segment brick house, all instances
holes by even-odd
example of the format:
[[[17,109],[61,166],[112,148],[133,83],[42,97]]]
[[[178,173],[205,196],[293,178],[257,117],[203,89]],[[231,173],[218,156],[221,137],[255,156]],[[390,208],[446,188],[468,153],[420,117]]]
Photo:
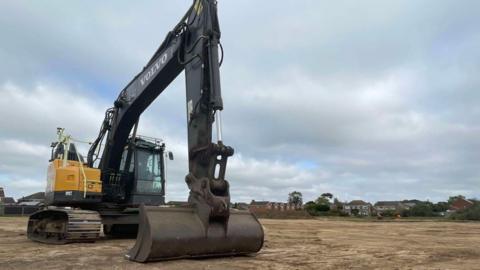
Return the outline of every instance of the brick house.
[[[271,209],[271,203],[268,201],[258,201],[252,200],[249,206],[249,210],[252,212],[263,212],[267,211]]]
[[[0,198],[0,204],[11,205],[15,204],[16,203],[14,199],[15,198],[9,197],[3,197],[5,198]]]
[[[449,210],[451,212],[462,210],[472,207],[475,204],[471,201],[463,198],[457,198],[456,200],[451,203]]]
[[[372,211],[372,205],[362,200],[354,200],[350,202],[343,205],[343,212],[349,215],[370,216]]]
[[[260,201],[258,201],[252,200],[248,208],[251,212],[259,212],[280,211],[290,211],[299,210],[303,209],[303,206],[299,205],[284,203],[280,202]]]
[[[408,210],[415,206],[419,201],[417,200],[406,200],[402,201],[379,201],[374,204],[374,210],[378,213],[380,214],[387,211],[398,213],[402,211],[403,210]]]
[[[234,203],[230,204],[230,207],[235,209],[244,210],[248,210],[249,208],[249,204],[240,202],[236,202],[238,203]]]
[[[401,202],[401,204],[403,208],[404,209],[408,210],[412,208],[418,204],[419,203],[421,203],[421,201],[417,200],[405,200]]]
[[[390,212],[397,212],[401,210],[402,209],[402,205],[400,201],[379,201],[374,204],[374,208],[377,213]]]
[[[40,204],[44,203],[45,199],[45,192],[39,192],[23,197],[19,199],[18,198],[18,203],[29,202],[35,202],[39,204]]]

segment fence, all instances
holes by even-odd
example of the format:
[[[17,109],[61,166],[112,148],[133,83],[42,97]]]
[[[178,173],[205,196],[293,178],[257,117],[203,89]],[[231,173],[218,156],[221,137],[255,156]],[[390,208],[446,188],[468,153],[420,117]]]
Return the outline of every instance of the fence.
[[[24,216],[29,215],[41,209],[41,206],[35,206],[15,205],[0,205],[0,216],[8,216],[6,215],[13,216]]]

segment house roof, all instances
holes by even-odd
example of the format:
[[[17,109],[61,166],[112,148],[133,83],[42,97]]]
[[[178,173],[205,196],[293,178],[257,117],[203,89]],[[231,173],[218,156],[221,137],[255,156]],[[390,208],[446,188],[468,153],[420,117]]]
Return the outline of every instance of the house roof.
[[[412,203],[417,204],[423,202],[421,201],[416,199],[413,199],[409,200],[403,200],[402,203]]]
[[[368,205],[370,204],[362,200],[352,200],[351,202],[346,205]]]
[[[0,202],[7,204],[14,204],[15,202],[14,198],[10,197],[0,197]]]
[[[249,204],[252,205],[256,205],[260,206],[262,205],[266,205],[270,203],[269,201],[259,201],[251,200],[253,201]]]
[[[402,206],[405,208],[410,208],[414,207],[419,203],[410,202],[408,203],[402,203]]]
[[[289,203],[283,202],[270,202],[273,204],[287,204]]]
[[[471,201],[466,199],[460,198],[458,198],[454,201],[453,201],[450,207],[450,210],[458,210],[468,208],[472,206],[473,206],[474,203]]]
[[[402,202],[398,201],[379,201],[375,203],[375,206],[397,206]]]
[[[248,203],[240,202],[236,203],[232,203],[240,206],[248,206]]]
[[[231,202],[230,207],[233,208],[244,210],[247,210],[249,206],[249,204],[241,202],[239,203],[232,203]]]
[[[37,200],[44,200],[45,198],[45,192],[36,192],[38,193],[34,193],[30,195],[20,198],[19,201],[22,200],[20,201]]]

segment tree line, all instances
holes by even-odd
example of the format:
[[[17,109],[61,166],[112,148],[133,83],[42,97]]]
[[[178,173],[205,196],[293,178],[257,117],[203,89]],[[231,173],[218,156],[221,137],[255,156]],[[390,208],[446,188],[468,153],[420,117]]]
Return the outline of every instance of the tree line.
[[[442,201],[435,203],[427,201],[423,201],[415,200],[415,205],[409,208],[401,208],[396,210],[382,211],[382,216],[395,216],[399,215],[403,217],[437,217],[444,216],[448,209],[449,210],[453,202],[460,198],[465,199],[461,194],[457,196],[452,196],[446,201]],[[343,212],[343,204],[331,193],[326,193],[322,193],[316,200],[306,202],[304,208],[311,216],[345,216],[349,215]],[[449,219],[460,220],[480,220],[480,201],[473,199],[469,199],[473,204],[473,206],[466,209],[456,211],[448,215]],[[288,203],[303,203],[302,192],[294,191],[289,194]]]

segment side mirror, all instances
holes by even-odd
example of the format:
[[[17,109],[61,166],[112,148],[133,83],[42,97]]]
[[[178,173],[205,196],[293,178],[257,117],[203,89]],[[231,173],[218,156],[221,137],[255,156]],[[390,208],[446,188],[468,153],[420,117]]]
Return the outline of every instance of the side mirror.
[[[174,157],[172,152],[170,151],[169,150],[168,155],[169,160],[174,160]]]

